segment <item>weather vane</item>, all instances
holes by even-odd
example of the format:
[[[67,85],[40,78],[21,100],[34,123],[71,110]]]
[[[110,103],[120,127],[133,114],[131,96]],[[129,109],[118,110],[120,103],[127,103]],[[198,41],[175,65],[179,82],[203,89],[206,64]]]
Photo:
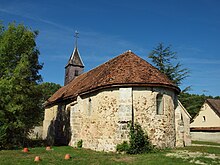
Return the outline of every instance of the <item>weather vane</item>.
[[[76,29],[75,33],[74,38],[75,36],[75,47],[77,47],[77,39],[79,38],[78,34],[79,36],[79,33]]]

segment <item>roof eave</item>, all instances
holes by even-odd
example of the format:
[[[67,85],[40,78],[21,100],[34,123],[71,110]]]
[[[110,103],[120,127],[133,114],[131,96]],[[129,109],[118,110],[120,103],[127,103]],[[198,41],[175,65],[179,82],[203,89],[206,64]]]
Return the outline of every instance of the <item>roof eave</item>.
[[[151,88],[158,87],[163,87],[173,90],[178,94],[180,93],[180,89],[178,87],[166,84],[154,83],[128,83],[124,84],[111,84],[99,86],[96,87],[88,90],[83,91],[78,94],[74,95],[70,95],[65,97],[60,98],[51,102],[46,102],[48,103],[44,106],[46,107],[50,105],[57,104],[63,101],[72,100],[72,101],[76,100],[77,96],[80,95],[80,96],[85,95],[90,93],[95,92],[99,90],[110,88],[117,87],[153,87]]]
[[[209,105],[214,112],[218,115],[219,118],[220,116],[220,114],[218,110],[210,103],[208,99],[205,101],[208,105]]]
[[[220,131],[220,127],[190,127],[190,131],[209,131],[213,132],[218,131],[219,132]]]

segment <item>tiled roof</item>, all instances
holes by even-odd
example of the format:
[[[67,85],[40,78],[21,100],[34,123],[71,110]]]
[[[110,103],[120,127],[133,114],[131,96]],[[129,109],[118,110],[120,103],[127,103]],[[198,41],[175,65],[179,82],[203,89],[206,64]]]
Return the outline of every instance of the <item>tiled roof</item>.
[[[220,131],[220,127],[190,127],[190,131],[192,132],[201,131],[214,132],[218,131],[219,132]]]
[[[167,76],[160,72],[160,71],[144,60],[136,55],[132,52],[129,51],[124,53],[93,69],[79,76],[72,81],[68,84],[60,89],[49,98],[48,103],[49,104],[53,103],[67,99],[74,99],[79,95],[87,93],[101,89],[110,87],[125,86],[140,86],[159,87],[157,86],[169,88],[174,90],[178,93],[181,90],[171,82],[167,77]]]
[[[215,112],[220,118],[220,99],[207,99],[206,101]]]
[[[84,65],[81,58],[77,47],[75,48],[74,49],[74,50],[66,66],[67,68],[68,65],[83,66],[84,66]]]

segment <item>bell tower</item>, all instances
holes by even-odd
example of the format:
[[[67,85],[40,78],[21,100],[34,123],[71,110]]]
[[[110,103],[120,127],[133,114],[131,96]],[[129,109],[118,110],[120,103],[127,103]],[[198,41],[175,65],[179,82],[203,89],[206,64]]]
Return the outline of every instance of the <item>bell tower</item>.
[[[76,30],[75,32],[75,36],[74,34],[75,40],[75,46],[73,51],[70,57],[66,66],[65,67],[65,76],[64,85],[66,85],[71,81],[78,76],[83,73],[84,69],[84,65],[79,53],[77,45],[77,39],[79,38],[78,36],[79,34]]]

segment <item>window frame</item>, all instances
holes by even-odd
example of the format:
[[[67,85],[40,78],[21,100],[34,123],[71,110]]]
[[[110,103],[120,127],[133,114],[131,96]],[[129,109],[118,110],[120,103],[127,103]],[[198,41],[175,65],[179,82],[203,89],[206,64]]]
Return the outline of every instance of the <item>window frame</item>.
[[[76,70],[75,69],[74,76],[79,76],[79,72],[80,71]]]
[[[164,101],[163,94],[159,93],[158,95],[157,93],[156,100],[156,114],[159,115],[164,115]]]
[[[90,97],[89,96],[88,103],[88,115],[90,116],[91,115],[92,107],[92,101]]]
[[[206,116],[203,116],[202,118],[202,122],[206,122]]]

